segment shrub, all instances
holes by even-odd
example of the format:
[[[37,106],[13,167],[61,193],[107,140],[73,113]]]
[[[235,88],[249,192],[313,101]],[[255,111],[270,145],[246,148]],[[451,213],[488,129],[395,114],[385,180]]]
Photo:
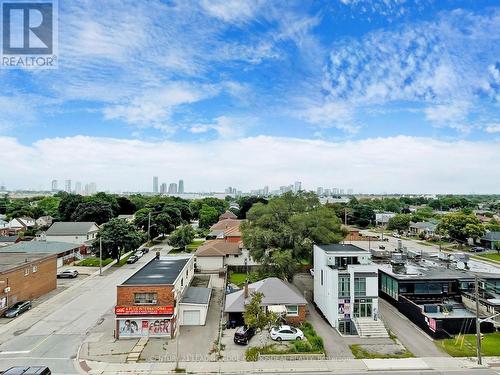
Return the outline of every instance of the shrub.
[[[308,338],[308,340],[311,346],[313,351],[323,351],[324,349],[323,339],[321,337],[317,336],[312,336]]]
[[[246,361],[251,361],[256,362],[258,359],[260,348],[256,347],[250,347],[252,348],[248,348],[245,353],[245,357]]]
[[[308,342],[300,340],[298,340],[293,342],[294,349],[299,353],[306,353],[311,351],[311,346]]]

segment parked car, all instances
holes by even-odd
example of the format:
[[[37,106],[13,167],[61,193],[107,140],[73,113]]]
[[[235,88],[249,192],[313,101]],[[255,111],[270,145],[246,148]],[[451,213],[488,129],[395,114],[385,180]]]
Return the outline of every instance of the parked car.
[[[77,270],[73,269],[68,269],[57,273],[57,278],[76,278],[78,275],[79,274]]]
[[[143,254],[147,254],[149,252],[149,248],[145,247],[141,249],[141,250]]]
[[[401,237],[398,233],[394,233],[391,235],[395,238],[401,238]]]
[[[273,327],[270,332],[271,338],[276,341],[280,341],[285,340],[285,341],[294,340],[300,340],[304,339],[304,334],[300,329],[296,328],[287,325],[283,325],[278,327]]]
[[[18,315],[31,309],[32,305],[31,301],[19,301],[5,311],[4,315],[5,317],[10,318],[17,317]]]
[[[315,274],[314,268],[310,268],[309,271],[312,277],[314,277],[314,273]]]
[[[17,367],[12,367],[3,372],[0,372],[0,375],[52,375],[51,371],[48,367],[42,366],[31,366],[29,367],[25,366],[15,366]]]
[[[379,249],[384,250],[385,250],[385,246],[383,245],[379,245]]]
[[[143,252],[141,250],[137,250],[133,255],[138,256],[136,257],[141,258],[143,256]]]
[[[472,247],[470,250],[470,252],[482,252],[486,249],[482,247]]]
[[[130,264],[132,264],[138,261],[139,259],[140,258],[136,255],[135,254],[131,255],[127,260],[127,263]]]
[[[238,327],[234,335],[234,343],[238,344],[242,344],[246,345],[255,334],[255,330],[252,328],[244,326],[240,326],[242,327]]]

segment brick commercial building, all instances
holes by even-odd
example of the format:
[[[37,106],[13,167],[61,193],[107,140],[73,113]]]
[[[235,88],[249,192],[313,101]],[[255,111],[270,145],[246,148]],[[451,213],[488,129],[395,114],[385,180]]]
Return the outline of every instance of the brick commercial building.
[[[194,257],[172,257],[154,258],[122,284],[117,286],[117,301],[115,309],[116,321],[115,338],[162,337],[170,338],[175,336],[176,332],[177,322],[180,318],[180,303],[194,275]]]
[[[31,300],[41,296],[57,288],[56,272],[57,274],[56,260],[57,256],[53,254],[41,253],[32,253],[28,254],[24,253],[2,253],[0,256],[0,314],[6,309],[19,301],[26,300]]]
[[[11,245],[0,248],[0,257],[3,253],[8,254],[20,253],[27,254],[38,254],[40,253],[53,254],[57,255],[57,267],[61,267],[65,264],[68,264],[80,258],[80,254],[85,252],[86,247],[83,245],[78,245],[73,243],[53,241],[22,241]]]

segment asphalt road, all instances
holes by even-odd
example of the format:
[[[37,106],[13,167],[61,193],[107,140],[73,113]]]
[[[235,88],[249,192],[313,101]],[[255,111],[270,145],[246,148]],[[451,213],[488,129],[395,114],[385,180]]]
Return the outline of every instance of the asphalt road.
[[[39,365],[48,366],[54,374],[79,374],[72,363],[77,354],[79,347],[86,337],[87,331],[98,323],[104,313],[114,307],[116,300],[116,286],[124,281],[156,254],[150,252],[141,258],[137,263],[108,271],[102,276],[89,277],[57,295],[47,302],[29,311],[0,328],[0,370],[4,370],[12,366],[27,365]]]

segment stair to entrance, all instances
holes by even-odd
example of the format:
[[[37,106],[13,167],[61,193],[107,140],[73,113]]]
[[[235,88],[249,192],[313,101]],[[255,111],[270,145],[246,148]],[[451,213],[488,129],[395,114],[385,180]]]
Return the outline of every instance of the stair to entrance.
[[[384,324],[380,319],[376,320],[372,318],[355,318],[354,321],[357,331],[360,337],[367,337],[388,338],[389,335]]]

